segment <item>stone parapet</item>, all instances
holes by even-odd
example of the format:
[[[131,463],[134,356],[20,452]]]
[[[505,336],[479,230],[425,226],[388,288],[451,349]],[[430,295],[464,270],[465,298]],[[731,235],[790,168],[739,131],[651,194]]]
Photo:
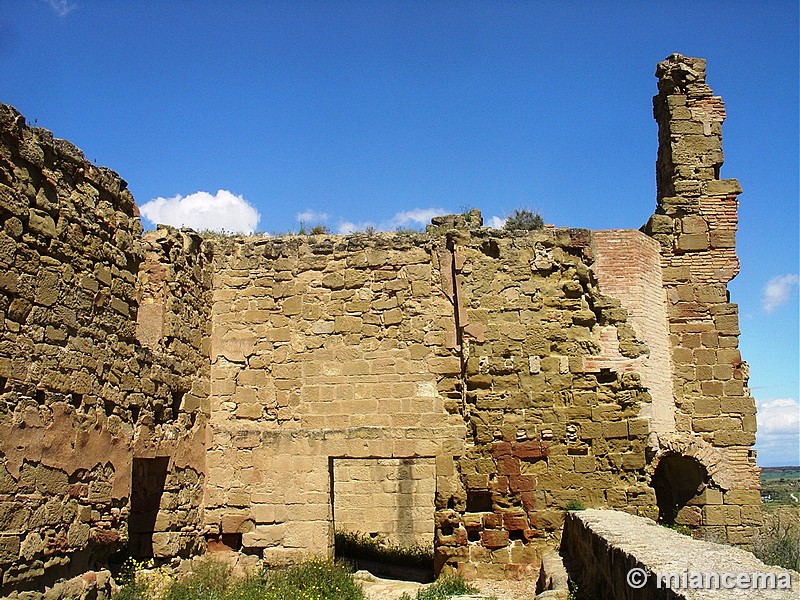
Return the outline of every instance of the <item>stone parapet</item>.
[[[760,600],[793,598],[800,585],[800,573],[765,564],[746,551],[729,546],[690,538],[645,518],[609,510],[588,510],[568,513],[561,548],[572,579],[577,583],[581,596],[601,600],[719,600],[745,597]]]

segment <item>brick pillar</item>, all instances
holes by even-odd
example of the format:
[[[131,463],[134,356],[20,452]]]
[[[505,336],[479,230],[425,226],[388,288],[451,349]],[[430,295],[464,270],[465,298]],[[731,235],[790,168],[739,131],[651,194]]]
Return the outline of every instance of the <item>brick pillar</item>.
[[[676,429],[703,439],[713,447],[716,455],[714,469],[724,469],[722,476],[732,489],[724,490],[723,503],[732,505],[723,511],[704,505],[700,525],[717,537],[724,537],[734,543],[748,543],[751,527],[759,520],[753,509],[759,504],[759,485],[754,450],[756,423],[754,402],[747,387],[747,365],[742,361],[738,347],[738,305],[729,302],[727,284],[740,270],[735,248],[739,186],[737,179],[719,179],[723,158],[721,128],[726,115],[723,102],[705,82],[705,60],[673,54],[657,66],[658,93],[654,98],[654,115],[659,127],[659,145],[657,163],[657,208],[643,230],[661,244],[663,283],[666,291],[673,364],[673,388],[676,404]]]

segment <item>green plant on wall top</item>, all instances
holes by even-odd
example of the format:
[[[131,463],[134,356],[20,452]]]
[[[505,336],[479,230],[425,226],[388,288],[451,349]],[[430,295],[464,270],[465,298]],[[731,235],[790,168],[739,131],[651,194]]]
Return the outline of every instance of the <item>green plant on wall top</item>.
[[[566,511],[582,511],[586,508],[580,500],[574,499],[570,499],[566,506]]]
[[[517,230],[535,230],[543,228],[544,224],[542,216],[527,209],[516,209],[506,220],[503,228],[508,231]]]

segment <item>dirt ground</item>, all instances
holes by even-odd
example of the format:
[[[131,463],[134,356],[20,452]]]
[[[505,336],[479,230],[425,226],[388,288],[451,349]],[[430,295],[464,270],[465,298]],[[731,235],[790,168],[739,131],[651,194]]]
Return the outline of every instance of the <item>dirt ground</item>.
[[[480,595],[461,597],[465,599],[472,598],[481,598],[493,596],[499,600],[532,600],[536,594],[536,581],[531,579],[523,581],[511,581],[470,580],[470,583],[479,589]],[[413,598],[418,590],[425,585],[416,582],[382,579],[376,577],[365,571],[358,571],[355,578],[361,583],[369,600],[398,600],[405,591]]]

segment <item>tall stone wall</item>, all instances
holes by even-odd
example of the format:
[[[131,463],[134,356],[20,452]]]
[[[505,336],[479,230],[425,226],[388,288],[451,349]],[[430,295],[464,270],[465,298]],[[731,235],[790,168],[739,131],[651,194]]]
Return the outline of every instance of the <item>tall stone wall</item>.
[[[659,145],[657,167],[658,199],[656,211],[643,229],[661,245],[664,289],[666,293],[673,370],[672,379],[676,406],[675,419],[677,434],[660,436],[651,469],[654,474],[663,457],[686,456],[701,464],[707,478],[697,496],[700,507],[685,507],[678,516],[677,521],[702,529],[703,534],[747,545],[754,526],[760,522],[759,478],[753,448],[756,427],[755,404],[747,388],[747,368],[738,349],[738,306],[730,302],[726,284],[738,273],[739,263],[734,249],[737,224],[737,196],[742,191],[736,179],[719,179],[723,160],[721,128],[726,115],[723,103],[705,83],[705,60],[674,55],[658,65],[659,93],[654,98],[654,114],[659,126]]]
[[[590,266],[595,262],[592,235],[588,230],[562,229],[512,233],[483,230],[448,233],[452,261],[440,260],[442,272],[450,269],[457,344],[462,360],[462,374],[445,393],[457,400],[451,407],[469,423],[466,452],[456,463],[460,486],[452,496],[437,499],[438,559],[471,575],[515,578],[538,568],[544,548],[552,546],[563,523],[564,509],[574,503],[585,506],[610,506],[642,511],[655,502],[645,476],[645,442],[650,430],[648,420],[639,416],[650,400],[637,372],[607,362],[602,369],[593,360],[621,353],[632,360],[648,351],[636,336],[619,301],[601,294]]]
[[[146,251],[134,202],[123,180],[110,170],[90,165],[77,148],[42,129],[27,127],[23,117],[12,108],[0,104],[0,323],[0,525],[0,574],[3,596],[11,590],[41,587],[44,583],[85,570],[124,546],[128,540],[134,448],[142,455],[170,456],[176,446],[201,430],[199,424],[189,432],[171,413],[175,393],[188,388],[195,375],[163,351],[150,351],[139,344],[136,335],[138,270]],[[167,496],[171,485],[177,498],[188,476],[168,466]],[[201,488],[179,508],[200,504]],[[182,516],[173,525],[179,528],[188,522]]]
[[[403,514],[413,514],[421,530],[434,525],[438,569],[447,564],[471,574],[516,576],[538,567],[543,548],[554,543],[568,502],[644,510],[655,503],[644,471],[648,418],[641,416],[651,400],[630,362],[647,353],[618,301],[600,294],[590,267],[594,260],[591,233],[581,229],[504,234],[462,225],[461,230],[442,225],[428,234],[267,239],[232,242],[215,249],[211,387],[211,439],[206,520],[221,542],[260,553],[271,560],[288,560],[308,551],[329,552],[335,526],[403,541]],[[413,488],[429,497],[405,498],[402,486],[372,479],[366,466],[407,464],[433,465]],[[613,362],[591,362],[624,353],[625,369]],[[348,469],[366,473],[348,482]]]
[[[211,383],[211,446],[208,453],[207,523],[222,537],[273,560],[286,560],[311,552],[326,553],[333,547],[332,462],[347,459],[434,460],[437,491],[452,488],[453,457],[462,455],[466,430],[461,415],[448,413],[438,387],[444,379],[458,375],[461,361],[444,343],[452,323],[452,307],[440,291],[439,273],[430,265],[435,243],[424,236],[314,237],[237,241],[218,249],[215,262]],[[360,532],[382,533],[386,508],[363,502]],[[421,503],[433,505],[433,496]],[[400,492],[385,492],[390,499]]]

